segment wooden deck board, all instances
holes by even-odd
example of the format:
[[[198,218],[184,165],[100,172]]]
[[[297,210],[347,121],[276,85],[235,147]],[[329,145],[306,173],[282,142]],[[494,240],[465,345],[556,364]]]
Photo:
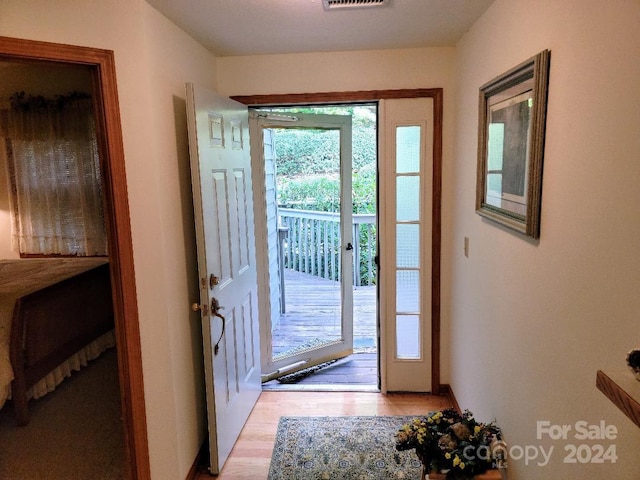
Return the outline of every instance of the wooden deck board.
[[[316,338],[336,339],[340,332],[340,287],[338,282],[291,270],[285,268],[285,288],[286,312],[280,316],[279,324],[272,330],[272,342],[275,355]],[[375,286],[353,287],[354,344],[376,345],[377,333],[377,307]]]
[[[340,288],[339,283],[296,271],[285,269],[285,288],[286,312],[280,316],[279,324],[272,330],[272,343],[274,355],[291,350],[298,346],[317,339],[328,340],[340,339]],[[358,353],[340,360],[296,381],[295,385],[368,385],[376,388],[378,381],[377,336],[377,303],[375,286],[359,286],[353,288],[354,351]],[[290,384],[280,384],[276,379],[263,385],[267,389],[281,389]]]

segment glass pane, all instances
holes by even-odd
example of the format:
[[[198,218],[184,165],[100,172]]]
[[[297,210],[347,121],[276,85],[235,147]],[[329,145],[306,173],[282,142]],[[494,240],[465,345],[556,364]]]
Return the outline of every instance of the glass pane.
[[[491,173],[487,175],[487,191],[492,193],[498,196],[502,196],[502,172],[498,173]]]
[[[399,267],[419,267],[420,256],[419,255],[420,250],[419,225],[417,224],[398,224],[396,234],[396,265]]]
[[[420,199],[420,178],[417,176],[402,176],[396,178],[396,198],[397,206],[396,221],[419,221]]]
[[[396,173],[416,173],[420,171],[420,144],[421,128],[418,126],[402,126],[396,128]]]
[[[396,357],[400,359],[418,359],[421,357],[420,352],[420,324],[418,315],[398,315],[396,318]]]
[[[273,129],[276,161],[278,206],[282,208],[287,208],[327,212],[339,212],[340,208],[340,130],[333,129],[329,130],[310,128],[280,128]],[[300,151],[300,145],[304,145],[304,151]]]
[[[420,303],[419,288],[419,271],[415,270],[410,270],[406,271],[396,271],[396,312],[418,312]]]
[[[273,129],[276,156],[277,186],[270,187],[278,192],[278,219],[273,221],[280,227],[279,231],[274,228],[265,240],[269,246],[269,257],[271,268],[270,281],[272,317],[271,339],[273,360],[282,360],[305,351],[317,349],[343,338],[342,323],[340,209],[340,135],[338,130],[294,129]],[[323,173],[292,178],[282,172],[303,171],[311,162],[321,162]],[[308,147],[302,154],[298,150],[301,143]],[[276,202],[275,195],[272,199],[274,211]]]

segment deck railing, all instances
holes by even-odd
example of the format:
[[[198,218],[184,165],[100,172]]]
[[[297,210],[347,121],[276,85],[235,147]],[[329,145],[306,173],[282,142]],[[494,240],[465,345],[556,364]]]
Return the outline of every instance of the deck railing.
[[[284,267],[332,280],[340,280],[341,265],[340,217],[338,213],[282,208],[278,208],[279,225],[287,229],[287,235],[281,235],[281,251]],[[375,214],[353,214],[353,236],[354,286],[377,284],[375,259],[376,251],[376,235]]]

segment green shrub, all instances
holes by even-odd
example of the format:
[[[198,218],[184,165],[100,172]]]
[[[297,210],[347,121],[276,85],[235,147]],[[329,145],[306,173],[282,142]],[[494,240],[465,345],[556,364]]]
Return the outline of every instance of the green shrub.
[[[275,137],[278,203],[280,207],[329,212],[338,212],[340,208],[340,155],[339,132],[335,130],[319,130],[288,128],[274,129]],[[371,107],[360,106],[348,107],[300,108],[289,112],[352,115],[352,201],[354,214],[376,213],[377,139],[375,109]],[[360,229],[360,239],[353,239],[360,245],[360,257],[356,262],[359,266],[360,285],[376,283],[376,265],[372,264],[371,283],[369,279],[368,253],[365,246],[370,243],[375,249],[376,241],[376,230],[374,226],[369,233],[366,228]],[[329,270],[334,271],[338,253],[329,251],[328,246],[322,246],[324,254],[328,256]],[[333,273],[321,272],[316,273],[326,278],[333,277]],[[299,265],[287,265],[297,270]],[[369,254],[374,257],[375,252]]]
[[[338,212],[340,201],[340,186],[339,175],[335,173],[323,175],[302,175],[294,177],[277,176],[278,203],[281,207],[330,212]],[[376,170],[375,165],[371,165],[354,172],[352,180],[352,191],[353,213],[376,213]]]

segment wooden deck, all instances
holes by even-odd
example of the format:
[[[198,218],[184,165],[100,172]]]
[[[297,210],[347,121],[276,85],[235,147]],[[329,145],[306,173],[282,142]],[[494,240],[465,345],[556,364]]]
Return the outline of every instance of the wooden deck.
[[[336,340],[340,335],[340,309],[341,299],[339,283],[285,268],[285,288],[286,312],[280,316],[279,324],[272,330],[273,357],[281,356],[304,345],[309,345],[319,341]],[[341,360],[293,383],[298,385],[329,384],[377,385],[377,306],[375,286],[358,286],[353,289],[354,355]],[[273,381],[265,385],[275,385]]]
[[[286,312],[280,316],[280,323],[272,330],[272,340],[274,357],[302,344],[318,339],[337,340],[340,334],[340,306],[341,300],[340,283],[285,268],[285,288]],[[353,288],[354,347],[358,350],[376,348],[377,329],[376,324],[376,286],[361,286]]]
[[[355,353],[347,357],[324,365],[319,368],[313,368],[294,375],[290,375],[264,383],[263,390],[268,391],[278,390],[283,391],[365,391],[372,392],[379,391],[378,378],[378,359],[376,353]]]

